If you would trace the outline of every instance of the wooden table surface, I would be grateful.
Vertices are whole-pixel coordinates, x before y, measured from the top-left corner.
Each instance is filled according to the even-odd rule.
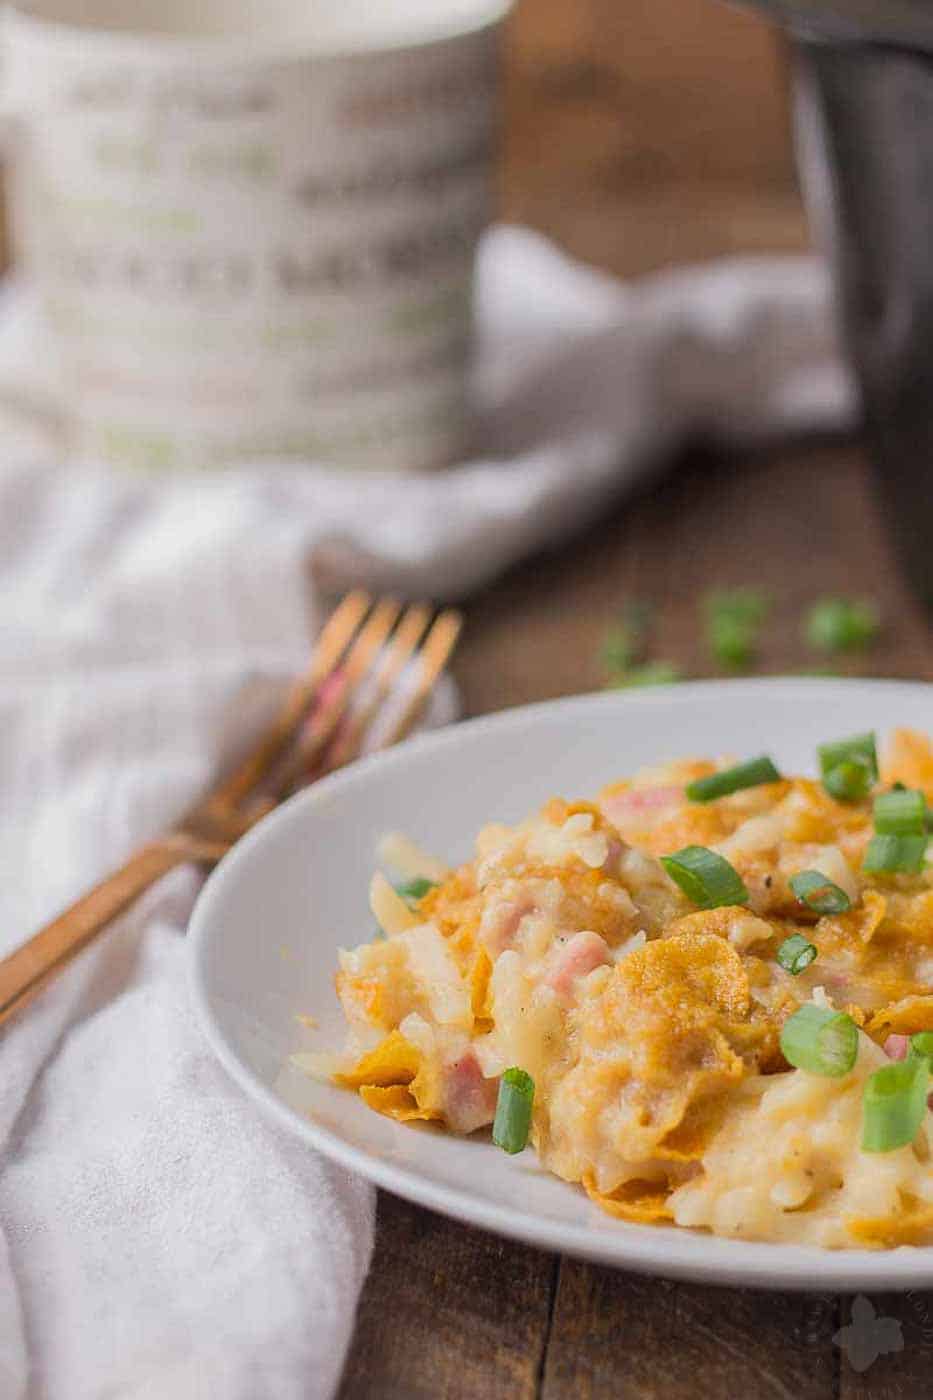
[[[795,1400],[906,1400],[933,1392],[933,1292],[870,1298],[878,1313],[900,1321],[904,1346],[858,1373],[832,1340],[850,1318],[851,1300],[830,1295],[786,1295],[679,1284],[601,1268],[519,1246],[381,1194],[375,1253],[341,1390],[341,1400],[532,1400],[676,1400],[789,1397]],[[524,0],[513,24],[503,196],[505,211],[554,235],[578,255],[626,276],[677,261],[742,250],[799,249],[807,242],[788,155],[779,48],[758,22],[702,0]],[[819,592],[870,592],[885,608],[884,640],[859,669],[866,673],[933,679],[933,641],[927,620],[909,596],[875,503],[867,459],[859,443],[802,445],[754,458],[723,459],[698,450],[677,464],[675,473],[557,553],[527,562],[467,606],[468,626],[455,670],[471,715],[600,686],[599,643],[624,597],[646,597],[659,607],[658,651],[695,676],[714,674],[697,625],[696,598],[707,587],[755,583],[775,598],[760,670],[773,674],[809,664],[798,635],[801,608]]]

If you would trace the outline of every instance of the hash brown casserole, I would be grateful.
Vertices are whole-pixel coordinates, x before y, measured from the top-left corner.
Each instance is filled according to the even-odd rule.
[[[478,834],[474,859],[452,870],[400,837],[386,837],[379,858],[401,884],[376,874],[369,897],[380,935],[341,955],[335,984],[350,1029],[344,1055],[295,1055],[298,1065],[357,1093],[368,1107],[402,1122],[426,1120],[463,1135],[495,1124],[499,1136],[506,1071],[534,1087],[529,1139],[546,1169],[583,1188],[607,1212],[628,1221],[666,1223],[732,1237],[843,1248],[933,1243],[933,1124],[927,1102],[933,1020],[933,870],[925,860],[933,786],[933,748],[924,734],[895,731],[879,768],[871,735],[821,749],[822,780],[781,776],[766,758],[736,768],[706,760],[682,760],[609,785],[592,801],[550,800],[538,814],[512,827],[491,823]]]

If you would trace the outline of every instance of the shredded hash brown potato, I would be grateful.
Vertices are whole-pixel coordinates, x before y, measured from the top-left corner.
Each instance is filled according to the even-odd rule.
[[[381,850],[396,878],[421,875],[436,882],[420,899],[396,891],[383,875],[374,876],[370,903],[384,935],[341,954],[335,985],[350,1029],[345,1054],[321,1057],[317,1070],[360,1096],[370,1108],[401,1121],[432,1120],[454,1134],[488,1127],[495,1113],[499,1076],[511,1065],[527,1070],[536,1084],[531,1141],[546,1168],[582,1188],[610,1215],[640,1223],[666,1222],[726,1236],[844,1248],[933,1243],[933,1182],[930,1109],[913,1143],[882,1154],[860,1149],[865,1078],[886,1062],[885,1040],[933,1029],[933,872],[867,877],[861,863],[872,832],[872,800],[841,804],[810,778],[781,779],[701,804],[686,799],[685,784],[726,765],[694,759],[644,771],[606,787],[595,802],[549,801],[540,813],[514,827],[490,825],[478,834],[475,859],[454,870],[395,836]],[[827,1079],[787,1065],[779,1037],[786,1018],[810,1001],[846,1011],[858,1025],[858,1059],[849,1074]],[[658,857],[688,845],[707,845],[731,862],[750,893],[747,905],[697,910],[666,873]],[[933,804],[933,748],[927,736],[903,730],[891,737],[881,781],[922,789]],[[846,913],[819,916],[795,898],[789,882],[796,873],[815,869],[830,878],[852,901]],[[800,932],[818,948],[816,960],[794,976],[775,957],[782,942]]]

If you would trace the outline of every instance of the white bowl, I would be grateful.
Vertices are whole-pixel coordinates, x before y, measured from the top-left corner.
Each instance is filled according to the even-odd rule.
[[[766,750],[789,771],[813,771],[816,743],[875,727],[880,735],[897,725],[933,729],[933,686],[909,683],[781,679],[689,684],[544,703],[457,725],[364,761],[316,785],[274,813],[233,850],[207,882],[192,918],[190,937],[194,995],[207,1036],[229,1072],[273,1119],[317,1149],[391,1191],[464,1221],[540,1246],[639,1271],[711,1282],[806,1289],[903,1289],[933,1286],[933,1248],[840,1252],[721,1239],[672,1227],[640,1226],[612,1220],[589,1202],[582,1191],[543,1172],[531,1151],[509,1158],[481,1136],[461,1140],[426,1126],[402,1126],[367,1109],[355,1095],[307,1079],[287,1063],[291,1051],[340,1047],[344,1027],[332,986],[338,948],[366,940],[373,928],[366,896],[377,840],[387,829],[401,830],[451,862],[469,857],[475,832],[488,820],[514,821],[553,795],[581,797],[639,766],[693,754],[750,756]],[[319,1021],[318,1030],[303,1029],[296,1018],[304,1012]]]

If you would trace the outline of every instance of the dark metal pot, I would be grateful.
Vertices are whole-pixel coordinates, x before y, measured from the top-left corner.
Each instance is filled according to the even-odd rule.
[[[887,508],[901,555],[916,591],[933,608],[933,3],[929,0],[751,0],[789,28],[795,59],[795,109],[801,177],[814,228],[833,265],[846,344],[861,384],[867,428],[881,497]]]

